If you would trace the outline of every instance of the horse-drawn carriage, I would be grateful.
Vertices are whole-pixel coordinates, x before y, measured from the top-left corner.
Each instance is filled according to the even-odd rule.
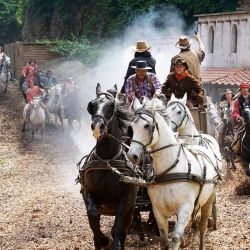
[[[146,197],[144,192],[138,193],[137,188],[135,189],[134,182],[138,180],[146,186],[148,182],[154,181],[151,176],[147,176],[146,180],[141,179],[146,170],[149,172],[153,170],[153,165],[149,161],[147,165],[144,160],[145,155],[150,155],[146,151],[146,147],[151,143],[154,133],[159,127],[155,124],[143,128],[150,132],[149,144],[140,143],[137,139],[133,138],[132,143],[136,142],[141,147],[145,150],[143,154],[141,167],[135,166],[132,174],[131,167],[126,167],[127,158],[123,152],[122,147],[124,144],[122,140],[123,131],[132,117],[129,119],[129,112],[123,109],[115,99],[113,95],[107,92],[101,92],[99,84],[97,87],[97,97],[88,104],[88,111],[92,117],[92,123],[91,127],[94,135],[97,140],[97,144],[89,156],[85,164],[79,164],[79,176],[78,180],[81,184],[83,197],[87,209],[87,213],[91,229],[93,230],[95,247],[98,249],[104,247],[110,244],[110,240],[104,234],[100,232],[100,216],[106,213],[100,208],[104,208],[103,204],[112,204],[113,213],[116,216],[114,225],[112,229],[113,243],[113,250],[119,245],[123,249],[124,243],[128,228],[128,223],[133,217],[136,218],[144,208],[151,209],[151,205]],[[214,171],[216,179],[205,181],[206,172],[202,174],[204,180],[199,179],[199,183],[216,183],[219,176],[220,166],[216,165],[220,158],[220,154],[215,146],[215,154],[203,159],[213,166],[211,170],[207,169],[209,171]],[[205,124],[206,112],[202,110],[192,110],[194,117],[198,117],[198,129],[205,132],[206,126]],[[190,118],[190,112],[183,109],[184,105],[178,102],[178,106],[183,112],[185,118],[181,118],[181,124],[177,124],[177,121],[172,122],[179,128],[185,119],[185,126],[189,120],[193,126],[193,118]],[[112,166],[114,160],[120,160],[124,161],[123,168],[129,170],[124,172],[122,168],[116,167],[116,163]],[[90,175],[86,176],[90,165],[97,160],[98,162],[94,168],[99,171],[92,171]],[[120,180],[126,181],[131,190],[128,195],[126,186]],[[204,136],[204,143],[217,143],[215,140],[211,142]],[[133,215],[130,211],[135,207],[138,208],[137,213]],[[131,205],[131,199],[135,201],[132,209]],[[178,164],[178,154],[175,163]],[[151,114],[144,110],[145,114]],[[139,219],[137,226],[141,223]],[[193,129],[192,132],[199,132]],[[139,176],[134,173],[141,173]],[[127,181],[127,177],[132,182]],[[192,135],[196,138],[196,134]]]

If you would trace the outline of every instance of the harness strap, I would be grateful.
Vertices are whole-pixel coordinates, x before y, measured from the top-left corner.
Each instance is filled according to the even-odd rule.
[[[185,182],[189,182],[189,181],[197,183],[201,185],[208,184],[217,184],[217,183],[216,179],[203,179],[203,177],[194,174],[182,173],[171,173],[167,175],[161,175],[154,176],[154,177],[150,182],[150,184],[159,184],[173,182],[180,182],[178,181]]]

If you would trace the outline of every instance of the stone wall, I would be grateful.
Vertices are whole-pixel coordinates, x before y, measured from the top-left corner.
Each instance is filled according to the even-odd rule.
[[[206,49],[206,55],[205,66],[210,67],[222,67],[231,68],[235,67],[237,68],[246,67],[250,66],[250,14],[246,11],[236,11],[238,12],[219,13],[203,15],[197,15],[198,19],[198,30],[200,33]]]

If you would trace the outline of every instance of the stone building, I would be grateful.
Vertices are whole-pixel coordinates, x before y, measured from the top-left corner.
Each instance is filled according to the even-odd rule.
[[[206,58],[203,65],[203,82],[208,94],[212,97],[214,101],[219,101],[219,97],[225,89],[230,88],[238,92],[238,85],[244,81],[249,82],[250,78],[250,71],[245,69],[250,68],[250,0],[241,0],[239,2],[239,6],[234,12],[230,12],[206,14],[202,14],[196,15],[197,19],[198,32],[199,32],[206,49]],[[216,70],[216,78],[211,77]]]
[[[241,6],[234,12],[229,12],[208,14],[204,14],[196,15],[198,19],[198,30],[200,33],[205,46],[207,48],[206,61],[206,67],[220,67],[233,68],[231,67],[239,68],[246,67],[250,65],[250,0],[243,0],[239,1]]]

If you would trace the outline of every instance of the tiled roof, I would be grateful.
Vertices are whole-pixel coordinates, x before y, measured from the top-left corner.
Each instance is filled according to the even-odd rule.
[[[202,81],[205,83],[216,84],[235,85],[240,85],[242,82],[246,82],[250,83],[250,69],[244,68],[203,68],[201,71]]]

